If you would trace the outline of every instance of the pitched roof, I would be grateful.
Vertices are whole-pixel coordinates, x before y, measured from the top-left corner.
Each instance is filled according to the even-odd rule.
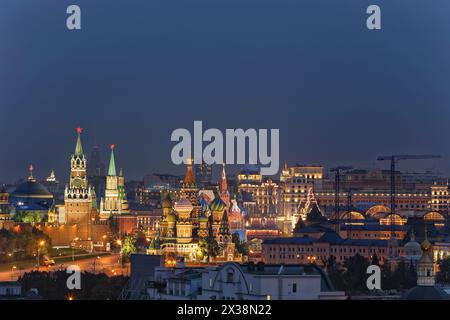
[[[115,158],[114,155],[114,145],[111,145],[111,152],[109,165],[108,170],[108,176],[116,176]]]
[[[83,155],[83,150],[81,140],[81,134],[82,130],[81,128],[77,128],[77,139],[75,151],[75,155]]]

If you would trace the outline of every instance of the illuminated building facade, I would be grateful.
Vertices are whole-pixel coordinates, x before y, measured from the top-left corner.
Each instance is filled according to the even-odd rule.
[[[254,201],[254,207],[247,211],[246,220],[246,228],[245,232],[247,240],[258,239],[264,239],[276,237],[281,234],[277,224],[278,208],[279,200],[278,185],[268,178],[266,181],[258,183],[260,184],[254,187],[252,193],[246,193],[243,190],[243,196],[246,196]],[[245,203],[244,201],[243,206],[248,206],[252,202]]]
[[[253,166],[248,166],[242,169],[237,176],[238,189],[238,193],[247,193],[254,194],[260,186],[262,182],[262,176],[259,169]]]
[[[449,200],[447,184],[440,175],[431,173],[402,173],[396,170],[395,177],[397,194],[395,203],[396,211],[408,216],[412,216],[420,214],[431,209],[435,211],[447,212]],[[346,208],[350,199],[352,207],[360,209],[357,211],[365,211],[376,205],[380,205],[390,207],[391,198],[390,191],[390,170],[375,169],[357,169],[342,173],[341,181],[341,190],[339,196],[339,208]],[[335,203],[334,180],[324,180],[322,184],[321,188],[314,188],[314,192],[326,215],[329,216],[333,214]]]
[[[271,179],[263,180],[260,170],[254,166],[246,166],[237,174],[238,190],[238,195],[236,199],[239,205],[245,213],[245,224],[246,228],[245,233],[247,241],[255,238],[260,239],[270,238],[278,236],[280,233],[276,225],[280,196],[278,184]]]
[[[53,171],[52,169],[50,174],[42,183],[47,189],[50,193],[52,193],[56,198],[62,191],[59,187],[59,182],[56,177],[54,170]]]
[[[381,263],[387,262],[390,258],[388,244],[388,240],[350,239],[344,239],[335,233],[330,231],[324,233],[321,237],[317,238],[305,237],[290,237],[265,240],[262,245],[263,259],[264,263],[283,263],[287,264],[308,263],[314,263],[320,265],[324,265],[329,257],[332,255],[336,258],[336,262],[341,263],[347,259],[358,254],[370,260],[376,254]],[[402,246],[395,248],[399,256],[404,254]]]
[[[441,212],[447,213],[448,215],[449,210],[450,200],[449,191],[447,182],[443,183],[435,182],[431,187],[431,195],[430,206],[431,210]]]
[[[397,193],[396,198],[396,206],[397,212],[408,212],[412,215],[425,211],[430,207],[430,193]],[[384,192],[356,191],[351,194],[351,204],[353,208],[357,208],[364,211],[376,206],[382,206],[390,208],[391,196],[389,192]],[[333,214],[335,203],[335,193],[330,191],[331,192],[315,192],[315,196],[321,204],[321,207],[324,208],[324,212],[329,216]],[[339,198],[340,199],[339,206],[341,208],[347,208],[349,194],[346,192],[341,192]]]
[[[9,220],[11,219],[9,207],[9,194],[4,186],[1,186],[0,189],[0,220]]]
[[[278,214],[280,195],[278,184],[273,181],[273,180],[269,178],[264,181],[258,186],[254,192],[254,196],[257,204],[257,208],[259,212],[263,215],[272,215],[276,216]]]
[[[298,165],[289,167],[286,164],[280,175],[280,192],[281,194],[279,220],[282,231],[286,234],[291,234],[294,227],[298,220],[298,208],[300,203],[308,201],[308,198],[315,189],[320,189],[323,178],[323,167],[316,165]]]
[[[156,207],[155,209],[143,211],[136,212],[137,218],[137,230],[139,230],[147,235],[145,236],[156,237],[161,219],[162,213],[162,209]]]

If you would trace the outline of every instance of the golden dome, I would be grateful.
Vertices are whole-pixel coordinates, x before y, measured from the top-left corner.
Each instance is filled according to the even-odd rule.
[[[427,251],[430,250],[431,246],[431,244],[426,237],[425,240],[422,242],[421,247],[423,251]]]
[[[164,196],[161,202],[161,207],[164,208],[172,208],[173,204],[172,200],[169,193],[167,192]]]

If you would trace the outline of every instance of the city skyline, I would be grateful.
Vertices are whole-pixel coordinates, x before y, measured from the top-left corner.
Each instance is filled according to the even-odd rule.
[[[39,180],[43,181],[53,173],[59,182],[67,183],[70,177],[66,173],[70,167],[64,159],[63,161],[66,165],[56,165],[48,166],[49,159],[39,159],[36,161],[31,161],[26,164],[19,176],[9,181],[5,180],[0,180],[1,184],[13,184],[19,181],[26,180],[30,174],[30,166],[33,166],[33,177]],[[87,155],[87,168],[91,168],[91,152],[97,147],[103,165],[107,165],[111,148],[113,146],[119,156],[118,167],[128,173],[127,164],[122,160],[124,157],[122,153],[116,149],[117,144],[111,143],[103,146],[95,142],[93,144],[86,141],[85,132],[84,128],[78,127],[71,132],[81,130],[83,132],[82,137],[83,147]],[[444,172],[442,172],[436,164],[443,161],[443,159],[427,159],[425,160],[413,161],[401,164],[396,170],[406,173],[435,173],[440,175],[448,180],[449,176]],[[134,177],[130,177],[127,173],[126,181],[131,181],[142,180],[146,175],[153,174],[169,174],[178,175],[182,178],[185,172],[185,164],[179,165],[172,165],[171,169],[165,171],[149,167],[147,171],[144,171]],[[278,179],[284,166],[307,165],[314,165],[323,166],[325,170],[325,175],[334,166],[340,165],[337,163],[329,162],[327,163],[318,161],[314,162],[303,162],[299,160],[286,160],[281,157],[279,171],[276,175],[263,177]],[[389,170],[388,165],[374,158],[373,161],[362,162],[361,165],[354,166],[354,169],[374,169]],[[227,165],[227,175],[236,175],[243,169],[250,166],[260,167],[257,165],[253,165],[245,164],[241,165],[237,164]],[[213,181],[219,181],[222,170],[222,164],[213,164]],[[41,167],[50,168],[44,172]],[[68,153],[67,159],[73,152],[73,150]],[[353,165],[353,163],[345,163],[348,165]],[[62,168],[61,171],[54,168]],[[74,139],[72,134],[72,140]]]
[[[450,44],[440,41],[450,35],[443,9],[450,6],[447,2],[402,1],[383,4],[383,30],[368,33],[365,24],[365,3],[319,1],[308,3],[288,1],[256,1],[249,0],[208,3],[198,0],[188,3],[142,3],[125,6],[123,0],[113,3],[80,1],[85,19],[80,33],[70,33],[65,27],[65,4],[40,0],[40,11],[31,9],[32,1],[7,1],[0,4],[1,41],[0,107],[4,115],[0,119],[0,149],[9,156],[0,158],[0,181],[10,182],[26,177],[26,168],[33,162],[38,177],[46,177],[54,168],[59,179],[66,179],[67,160],[72,152],[73,127],[85,127],[84,140],[88,151],[96,141],[105,155],[108,144],[115,143],[128,179],[139,179],[148,172],[184,172],[170,163],[170,133],[177,128],[189,128],[194,120],[201,120],[209,128],[280,128],[280,168],[284,162],[319,163],[329,167],[344,164],[365,167],[386,167],[376,162],[377,155],[402,154],[441,154],[442,160],[402,164],[400,169],[433,167],[450,176],[450,147],[444,138],[450,113],[448,89]]]

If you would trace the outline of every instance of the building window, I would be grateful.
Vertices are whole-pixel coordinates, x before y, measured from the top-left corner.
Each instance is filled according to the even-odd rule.
[[[295,283],[293,283],[292,290],[293,293],[296,293],[297,291],[297,284]]]

